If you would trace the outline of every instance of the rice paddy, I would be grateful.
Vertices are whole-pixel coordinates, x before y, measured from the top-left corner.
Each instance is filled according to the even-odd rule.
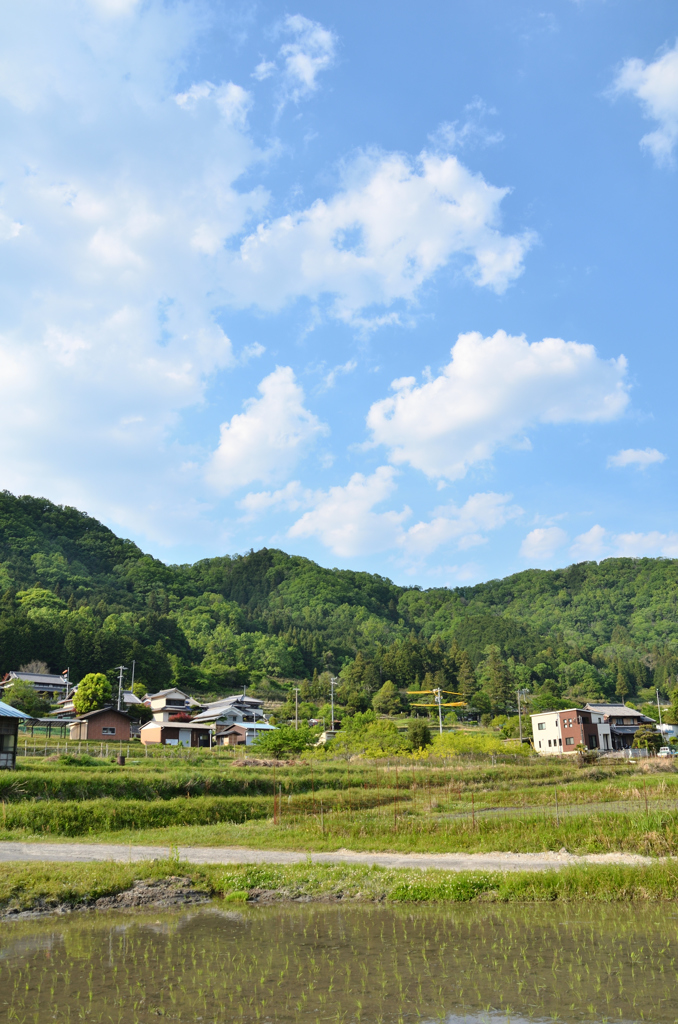
[[[339,849],[411,852],[482,851],[533,852],[564,847],[573,854],[617,851],[661,855],[678,853],[678,772],[672,762],[650,761],[636,765],[617,760],[581,767],[574,761],[527,758],[496,763],[496,757],[450,758],[445,760],[351,761],[321,757],[286,766],[235,765],[233,757],[199,751],[181,757],[140,756],[121,766],[104,758],[67,754],[51,758],[19,757],[17,772],[0,774],[0,839],[92,839],[168,845],[233,845],[318,851]]]
[[[104,1024],[150,1024],[159,1020],[248,1024],[258,1022],[377,1022],[383,1024],[429,1021],[468,1022],[579,1021],[674,1022],[678,1016],[675,995],[678,965],[678,917],[665,905],[616,905],[612,916],[599,907],[555,904],[529,906],[465,905],[422,907],[320,905],[248,906],[221,903],[182,912],[115,912],[6,923],[0,941],[0,1019],[19,1023],[39,1021],[95,1021]]]

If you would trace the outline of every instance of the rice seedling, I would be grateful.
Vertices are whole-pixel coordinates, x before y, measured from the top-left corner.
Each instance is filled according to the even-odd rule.
[[[6,928],[0,965],[0,1005],[8,1020],[86,1020],[148,1024],[161,1018],[185,1021],[291,1022],[340,1021],[414,1021],[459,1018],[478,1023],[499,1018],[572,1021],[607,1020],[673,1022],[678,926],[656,907],[617,906],[614,928],[605,928],[596,908],[564,906],[556,918],[543,907],[466,905],[429,908],[345,907],[311,905],[149,914],[105,915],[55,921],[19,922]]]

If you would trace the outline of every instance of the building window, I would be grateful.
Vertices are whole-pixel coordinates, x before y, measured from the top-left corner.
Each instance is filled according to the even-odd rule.
[[[559,746],[562,746],[562,739],[559,738],[558,743]]]
[[[551,741],[549,738],[548,742],[548,746],[551,747]]]
[[[116,731],[116,727],[102,727],[102,735],[111,736],[115,735]]]
[[[546,723],[544,722],[539,722],[537,726],[538,730],[542,731],[546,729]]]
[[[540,749],[542,747],[542,743],[540,739],[539,744]]]
[[[571,737],[566,737],[566,745],[574,745],[574,737],[569,736]]]

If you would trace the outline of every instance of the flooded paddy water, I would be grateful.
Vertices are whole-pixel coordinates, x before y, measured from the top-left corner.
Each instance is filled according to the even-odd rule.
[[[3,923],[0,933],[0,1022],[85,1022],[148,1024],[159,1021],[311,1024],[315,1022],[419,1022],[578,1021],[673,1022],[678,1021],[678,909],[675,904],[587,905],[548,903],[528,905],[378,906],[341,904],[215,905],[176,911],[88,912]]]

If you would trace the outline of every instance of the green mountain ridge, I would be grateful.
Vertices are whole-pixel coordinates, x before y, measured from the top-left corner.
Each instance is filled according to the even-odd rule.
[[[47,662],[54,672],[70,666],[72,679],[136,660],[137,676],[153,689],[173,682],[197,693],[219,693],[267,679],[312,679],[326,671],[341,673],[346,697],[353,695],[353,710],[359,709],[387,678],[403,690],[434,679],[472,695],[477,689],[489,695],[494,711],[503,704],[491,695],[520,686],[561,696],[632,696],[652,686],[672,686],[678,664],[678,559],[618,558],[576,564],[560,570],[530,570],[470,587],[438,588],[401,587],[380,575],[322,567],[305,558],[274,549],[204,559],[191,565],[165,565],[83,512],[29,496],[0,493],[0,669],[3,673],[35,658]],[[320,691],[307,685],[306,697],[322,699]]]

